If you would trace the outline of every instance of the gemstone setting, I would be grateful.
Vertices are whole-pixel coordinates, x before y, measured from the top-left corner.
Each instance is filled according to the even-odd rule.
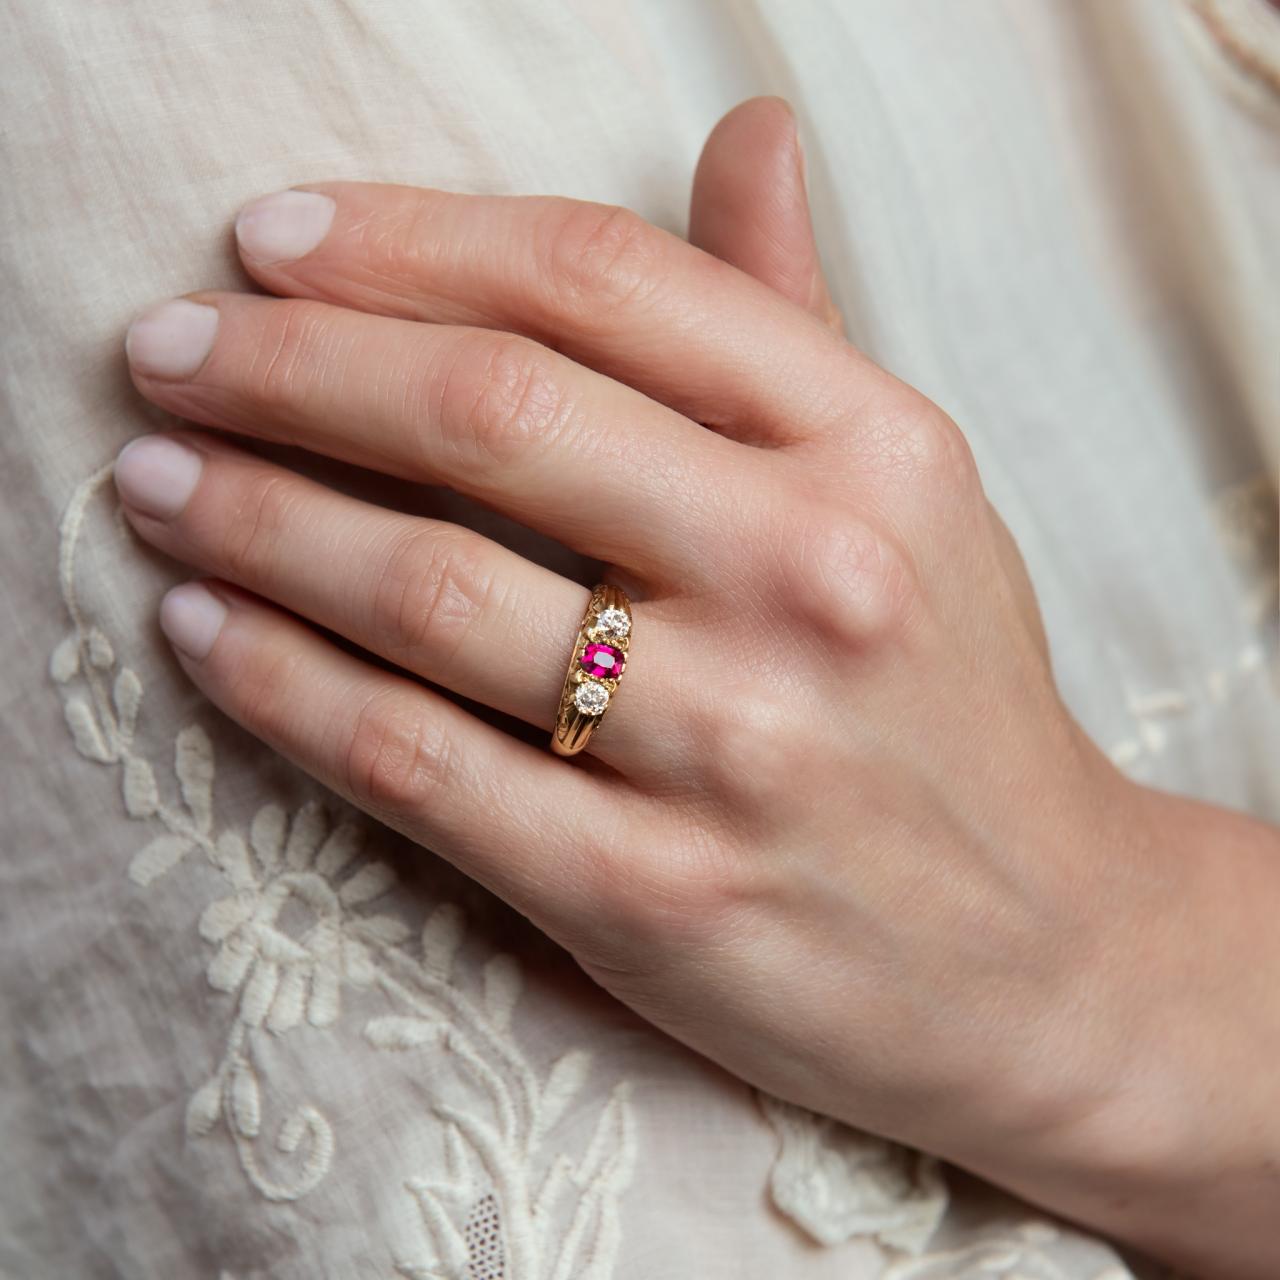
[[[611,645],[597,642],[586,645],[580,659],[580,666],[586,674],[597,678],[618,679],[625,665],[625,655],[622,650]]]
[[[578,710],[587,715],[594,716],[601,714],[608,705],[610,697],[609,690],[602,684],[590,681],[584,681],[576,687],[574,694],[574,703]]]
[[[592,632],[613,640],[619,640],[627,637],[631,629],[631,619],[625,610],[614,607],[608,607],[599,611]]]

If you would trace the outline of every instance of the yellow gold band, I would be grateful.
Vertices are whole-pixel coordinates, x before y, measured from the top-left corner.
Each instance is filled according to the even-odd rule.
[[[559,755],[574,755],[583,749],[610,706],[627,660],[632,628],[631,606],[626,594],[616,586],[600,584],[595,587],[583,618],[570,660],[551,742],[552,750]]]

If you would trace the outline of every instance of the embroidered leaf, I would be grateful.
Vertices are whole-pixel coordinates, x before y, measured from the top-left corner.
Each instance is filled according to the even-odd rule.
[[[457,1184],[462,1182],[468,1167],[466,1148],[457,1125],[450,1123],[445,1126],[445,1164],[450,1182]]]
[[[87,703],[82,698],[72,698],[66,702],[64,712],[76,749],[83,755],[97,762],[108,762],[113,758],[97,722]]]
[[[534,1220],[550,1220],[554,1206],[561,1192],[569,1188],[573,1165],[572,1158],[561,1152],[556,1154],[545,1176],[534,1197],[531,1213]]]
[[[231,1094],[232,1112],[237,1130],[246,1137],[256,1137],[260,1130],[261,1117],[259,1085],[255,1074],[247,1062],[242,1062],[234,1074]]]
[[[227,992],[235,991],[243,981],[254,958],[254,951],[234,935],[222,945],[207,968],[206,977],[210,985],[216,989]]]
[[[618,1187],[629,1172],[634,1153],[634,1124],[629,1102],[631,1091],[630,1081],[624,1080],[616,1085],[598,1119],[587,1148],[577,1166],[573,1179],[582,1187],[597,1179],[607,1179]]]
[[[146,760],[136,757],[126,759],[122,781],[122,787],[126,810],[133,818],[145,818],[154,814],[160,805],[155,777],[150,765]]]
[[[266,1021],[267,1030],[279,1034],[296,1027],[303,1019],[309,982],[307,970],[299,965],[285,970]]]
[[[261,1026],[275,996],[280,974],[279,967],[273,963],[260,958],[255,966],[245,987],[240,1006],[240,1020],[250,1027]]]
[[[414,1196],[433,1245],[444,1256],[419,1264],[411,1263],[404,1273],[417,1280],[424,1276],[433,1277],[439,1274],[434,1268],[444,1267],[443,1275],[451,1277],[477,1273],[470,1267],[471,1251],[455,1219],[457,1214],[446,1210],[445,1200],[457,1201],[455,1189],[427,1183],[425,1179],[411,1177],[405,1184],[407,1190]],[[405,1264],[398,1264],[403,1271]]]
[[[269,874],[278,867],[283,850],[287,819],[284,810],[276,804],[267,804],[259,809],[252,820],[250,831],[250,843],[264,871]]]
[[[436,907],[425,922],[421,936],[423,965],[429,971],[444,979],[449,977],[454,958],[464,935],[465,925],[465,916],[460,906],[454,903],[443,903]]]
[[[311,1138],[311,1154],[306,1163],[311,1169],[310,1178],[315,1178],[316,1174],[323,1175],[333,1157],[333,1131],[320,1113],[315,1107],[298,1107],[296,1111],[289,1112],[275,1137],[275,1146],[289,1155],[301,1147],[303,1138]]]
[[[482,1164],[489,1168],[499,1165],[508,1149],[496,1129],[480,1116],[442,1103],[436,1103],[435,1111],[442,1119],[455,1123],[478,1154]]]
[[[257,950],[266,959],[274,963],[294,965],[307,962],[311,958],[308,950],[282,931],[267,925],[260,925],[256,931]]]
[[[237,889],[251,889],[256,887],[256,880],[250,867],[248,849],[242,837],[234,831],[226,830],[217,839],[214,849],[214,862]]]
[[[175,772],[179,780],[182,797],[199,831],[208,832],[212,825],[212,785],[214,774],[214,760],[212,744],[204,730],[198,725],[190,725],[179,732],[175,744]]]
[[[215,1076],[202,1085],[191,1098],[186,1109],[185,1126],[187,1134],[191,1137],[203,1136],[211,1130],[218,1120],[222,1099],[222,1080]]]
[[[506,953],[497,953],[486,962],[483,971],[484,1004],[490,1018],[498,1029],[504,1029],[509,1025],[513,1008],[520,994],[522,982],[519,967],[514,957]]]
[[[575,1049],[567,1052],[554,1063],[542,1092],[540,1124],[542,1133],[549,1131],[560,1119],[569,1103],[582,1085],[592,1061],[592,1054],[586,1050]]]
[[[305,870],[310,866],[316,851],[328,828],[328,819],[323,807],[316,802],[309,802],[299,809],[292,822],[285,851],[285,863],[291,870]]]
[[[210,903],[201,916],[198,926],[201,936],[211,943],[220,943],[238,928],[249,920],[254,913],[256,902],[251,894],[234,894]]]
[[[437,1270],[429,1265],[424,1265],[401,1259],[395,1263],[395,1270],[408,1280],[450,1280],[450,1273]]]
[[[277,1146],[280,1151],[290,1154],[297,1150],[302,1140],[306,1136],[308,1129],[307,1114],[300,1109],[290,1113],[280,1127],[277,1137]]]
[[[376,969],[368,950],[363,944],[352,938],[344,937],[341,943],[341,947],[344,976],[355,985],[366,986],[373,982],[376,976]]]
[[[138,885],[144,887],[171,869],[193,847],[187,838],[166,833],[155,838],[132,858],[127,874]]]
[[[365,1034],[370,1043],[376,1048],[392,1050],[405,1050],[438,1042],[443,1032],[443,1024],[431,1022],[421,1018],[405,1016],[385,1016],[372,1019],[366,1024]]]
[[[322,1114],[310,1106],[303,1106],[297,1110],[307,1142],[296,1176],[287,1189],[274,1185],[269,1189],[256,1181],[254,1185],[269,1199],[299,1199],[307,1194],[323,1180],[331,1166],[335,1147],[332,1129]],[[302,1137],[298,1136],[298,1146],[302,1146]]]
[[[95,668],[104,670],[109,668],[114,664],[115,660],[113,649],[106,635],[99,629],[95,627],[89,632],[87,649],[89,661]]]
[[[340,1007],[338,978],[332,968],[324,964],[314,971],[312,979],[312,988],[307,1009],[308,1022],[313,1026],[320,1028],[331,1026],[337,1019]]]
[[[395,873],[388,864],[381,862],[371,862],[361,868],[337,890],[339,898],[344,905],[351,906],[376,899],[389,890],[396,881]]]
[[[123,668],[118,675],[113,688],[113,702],[117,713],[119,733],[126,743],[134,737],[143,689],[140,679],[131,668]]]
[[[949,1191],[935,1163],[928,1157],[841,1124],[837,1121],[758,1090],[755,1098],[781,1141],[769,1178],[769,1190],[773,1205],[820,1244],[837,1246],[855,1235],[873,1237],[880,1243],[919,1256],[945,1213]]]
[[[360,931],[375,941],[386,945],[395,946],[405,941],[411,931],[403,921],[392,916],[381,915],[363,918],[359,922]]]
[[[73,633],[64,638],[56,647],[51,655],[49,667],[51,677],[58,683],[66,683],[75,677],[80,669],[79,636]]]
[[[327,878],[332,878],[346,866],[358,852],[363,839],[363,833],[360,827],[353,823],[342,823],[333,830],[320,849],[315,866],[317,871]]]

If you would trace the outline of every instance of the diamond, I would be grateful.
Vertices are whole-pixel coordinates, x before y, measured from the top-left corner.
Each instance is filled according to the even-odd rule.
[[[604,608],[598,615],[593,630],[611,639],[623,639],[629,634],[631,627],[631,620],[626,611],[615,607]]]
[[[603,643],[591,643],[586,645],[580,660],[581,667],[587,674],[597,678],[609,678],[616,679],[621,673],[625,664],[625,656],[621,650]]]
[[[607,707],[610,697],[609,690],[603,685],[592,682],[582,682],[576,689],[574,695],[574,702],[577,708],[586,715],[599,715]]]

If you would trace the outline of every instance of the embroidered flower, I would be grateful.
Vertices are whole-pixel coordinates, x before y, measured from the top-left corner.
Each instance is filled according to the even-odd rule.
[[[395,881],[394,872],[382,861],[357,861],[362,831],[353,824],[342,823],[329,832],[322,807],[307,805],[289,823],[283,810],[271,804],[259,810],[252,824],[248,845],[236,832],[224,832],[215,843],[214,860],[232,886],[234,892],[211,903],[198,924],[202,937],[219,946],[206,970],[210,986],[225,992],[240,991],[239,1021],[283,1033],[305,1019],[315,1027],[331,1026],[339,1016],[341,984],[367,985],[375,976],[373,960],[363,939],[394,943],[405,938],[409,930],[392,916],[371,916],[356,909],[386,893]]]

